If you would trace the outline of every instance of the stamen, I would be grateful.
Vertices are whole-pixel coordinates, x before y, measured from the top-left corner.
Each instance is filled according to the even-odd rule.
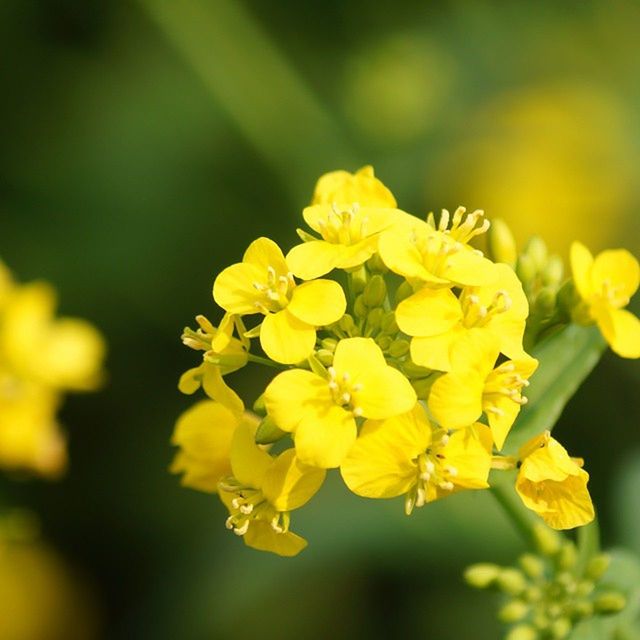
[[[243,536],[247,531],[249,527],[249,519],[246,519],[242,525],[242,526],[234,528],[233,531],[236,535],[241,536]]]
[[[362,417],[364,413],[362,408],[360,407],[355,407],[352,409],[352,413],[354,417]]]
[[[242,514],[246,515],[250,515],[254,508],[254,505],[250,503],[248,504],[241,505],[239,509]]]

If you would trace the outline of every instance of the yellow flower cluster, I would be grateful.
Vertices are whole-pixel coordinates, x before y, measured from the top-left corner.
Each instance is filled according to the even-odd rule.
[[[320,489],[327,469],[338,468],[348,488],[358,495],[371,498],[404,497],[406,511],[462,490],[487,488],[490,469],[519,466],[515,488],[525,504],[556,529],[572,528],[589,522],[594,514],[587,488],[588,475],[547,432],[525,445],[517,459],[498,455],[525,401],[524,392],[539,363],[522,348],[530,305],[512,266],[491,261],[470,243],[490,227],[481,210],[467,213],[463,207],[422,220],[400,210],[390,190],[377,179],[369,166],[353,174],[341,170],[322,176],[302,217],[313,232],[297,231],[303,242],[284,254],[273,241],[262,237],[251,243],[241,261],[226,268],[214,279],[213,299],[225,312],[219,327],[198,315],[198,330],[184,329],[183,342],[204,354],[200,365],[184,374],[178,387],[189,395],[202,387],[209,399],[199,402],[178,420],[173,441],[180,448],[171,467],[187,486],[218,494],[230,513],[226,524],[250,546],[284,555],[296,555],[307,543],[289,530],[291,511],[304,505]],[[575,282],[604,331],[619,337],[620,311],[604,316],[603,304],[616,305],[632,292],[632,282],[605,284],[595,262],[592,275]],[[249,413],[223,376],[244,366],[252,361],[279,369]]]
[[[6,267],[0,263],[0,466],[11,471],[28,471],[45,476],[55,476],[64,471],[67,459],[65,437],[56,420],[56,414],[66,391],[87,391],[97,388],[102,378],[101,368],[105,350],[103,339],[95,328],[83,320],[68,318],[55,318],[56,295],[52,287],[42,281],[22,285],[15,282]]]

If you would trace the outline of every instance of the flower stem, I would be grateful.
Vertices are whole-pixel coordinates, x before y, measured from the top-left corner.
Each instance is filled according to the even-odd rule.
[[[249,353],[247,355],[249,361],[260,364],[281,370],[288,368],[266,358]]]
[[[590,559],[600,552],[600,530],[597,515],[592,522],[579,528],[577,532],[578,556],[577,566],[581,573],[586,567]]]
[[[529,513],[521,503],[516,494],[511,483],[506,482],[504,478],[507,474],[502,472],[500,480],[491,484],[490,491],[518,532],[523,538],[528,545],[533,545],[534,541],[533,534],[533,522]]]

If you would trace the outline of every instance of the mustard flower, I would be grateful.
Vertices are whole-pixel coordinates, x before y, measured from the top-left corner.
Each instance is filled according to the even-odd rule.
[[[538,514],[553,529],[569,529],[587,524],[594,519],[594,509],[587,487],[589,476],[581,467],[581,461],[570,457],[565,448],[546,431],[525,444],[519,452],[520,466],[516,481],[516,489],[525,506]]]
[[[367,206],[389,208],[397,208],[397,202],[390,190],[374,175],[373,166],[367,165],[358,170],[355,174],[340,170],[327,173],[320,177],[316,183],[311,205],[337,203],[342,204],[358,202],[360,205]]]
[[[501,351],[510,358],[518,359],[524,356],[522,344],[529,307],[523,288],[515,273],[509,266],[502,264],[491,264],[490,270],[493,274],[491,284],[464,287],[458,297],[448,288],[436,289],[426,286],[401,302],[396,309],[396,320],[401,330],[411,337],[411,355],[414,362],[422,366],[441,371],[450,371],[451,365],[450,353],[454,345],[470,331],[482,331],[489,340],[496,336]]]
[[[360,434],[341,466],[341,474],[349,489],[358,495],[370,498],[392,498],[405,494],[405,512],[410,515],[413,508],[462,490],[488,488],[487,480],[492,461],[492,441],[490,431],[485,425],[475,424],[449,434],[446,430],[431,425],[421,404],[416,404],[412,411],[383,420],[367,420],[363,426]]]
[[[614,352],[625,358],[640,358],[640,320],[629,311],[624,308],[638,288],[640,281],[640,265],[633,255],[623,249],[604,251],[594,258],[588,249],[582,243],[574,242],[571,247],[571,264],[575,286],[583,302],[583,308],[578,311],[576,319],[580,321],[595,322]]]
[[[265,316],[260,329],[260,343],[266,354],[275,361],[286,364],[293,364],[306,359],[312,352],[316,343],[316,328],[336,322],[345,312],[346,300],[342,289],[338,283],[330,280],[320,280],[296,285],[292,272],[278,246],[268,238],[260,238],[250,244],[244,255],[242,263],[237,263],[223,270],[214,281],[213,293],[216,303],[229,313],[242,316],[259,313]]]
[[[457,429],[477,421],[483,412],[487,415],[496,447],[500,450],[522,406],[528,401],[522,394],[522,389],[529,385],[528,379],[537,367],[538,361],[528,356],[517,360],[509,360],[494,368],[500,352],[499,339],[495,336],[476,329],[470,331],[451,348],[452,370],[438,378],[431,387],[428,404],[432,416],[443,428]]]
[[[255,426],[246,421],[237,426],[232,439],[230,455],[230,464],[233,475],[221,480],[218,485],[220,498],[230,512],[225,525],[237,535],[243,537],[245,544],[256,549],[268,551],[284,556],[296,556],[307,545],[306,540],[289,530],[290,522],[290,511],[301,507],[316,493],[324,481],[326,470],[311,467],[300,462],[291,448],[274,458],[266,450],[255,444]]]
[[[382,351],[371,338],[348,338],[338,342],[332,365],[328,370],[328,378],[307,370],[295,369],[280,373],[268,386],[264,395],[267,412],[282,430],[293,433],[297,455],[302,462],[322,468],[331,468],[339,466],[357,437],[357,418],[383,419],[409,411],[417,401],[416,394],[408,380],[396,369],[387,365]]]

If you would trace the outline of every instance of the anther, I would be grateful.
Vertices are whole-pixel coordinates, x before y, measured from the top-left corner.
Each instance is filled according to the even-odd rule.
[[[448,481],[444,481],[439,484],[440,488],[446,491],[450,491],[453,490],[454,486],[453,482]]]
[[[351,394],[348,392],[344,392],[342,395],[342,399],[345,404],[347,404],[350,402],[351,398]]]
[[[233,530],[234,534],[238,535],[239,536],[243,536],[247,531],[249,527],[249,521],[250,520],[246,519],[242,526],[234,528]]]
[[[352,409],[352,413],[354,417],[362,417],[364,412],[363,413],[363,409],[359,407],[355,407]]]
[[[248,503],[250,504],[245,504],[240,506],[239,509],[242,514],[247,515],[251,514],[254,508],[254,504]]]
[[[357,383],[351,387],[353,392],[358,392],[362,390],[363,388],[363,384],[361,383]]]
[[[230,530],[233,529],[233,516],[229,516],[226,520],[225,523],[225,527]]]

